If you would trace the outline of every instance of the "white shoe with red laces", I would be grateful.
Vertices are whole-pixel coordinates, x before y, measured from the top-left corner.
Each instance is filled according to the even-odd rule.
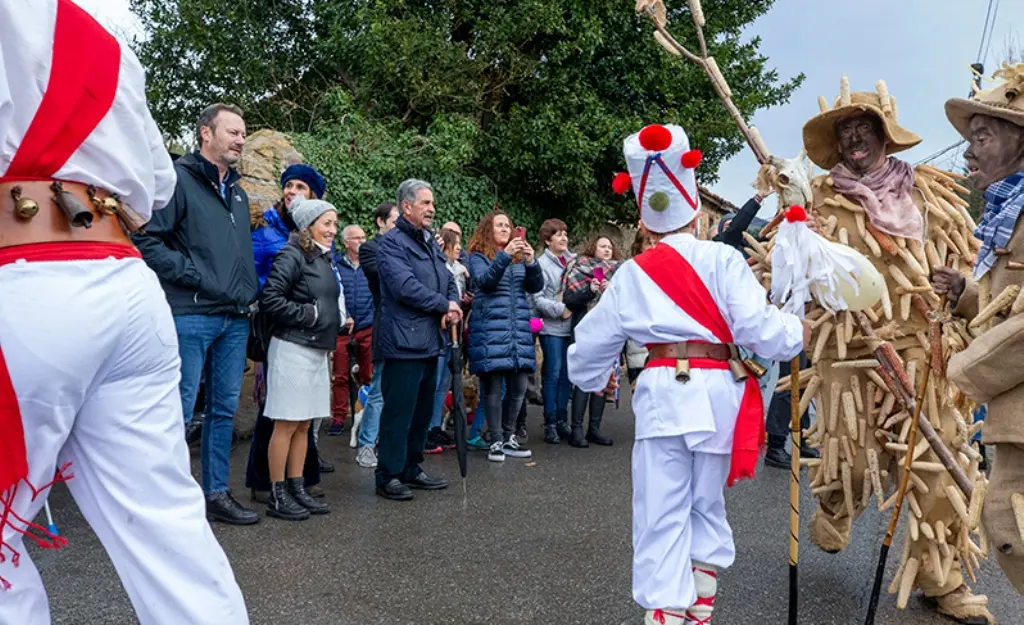
[[[694,562],[693,571],[695,587],[697,594],[697,601],[683,614],[690,621],[686,621],[688,625],[710,625],[717,589],[717,576],[718,568],[713,566],[698,562]]]
[[[645,618],[644,625],[689,625],[690,621],[686,618],[684,610],[679,609],[675,610],[658,609],[656,610],[648,610]]]

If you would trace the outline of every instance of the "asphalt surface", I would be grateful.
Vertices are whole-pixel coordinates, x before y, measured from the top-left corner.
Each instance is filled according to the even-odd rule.
[[[213,526],[230,559],[255,625],[436,625],[642,624],[644,612],[631,601],[630,468],[632,416],[628,408],[606,415],[604,430],[616,439],[614,447],[582,450],[542,444],[539,408],[530,406],[530,432],[534,458],[491,465],[480,451],[471,454],[465,497],[453,452],[428,458],[424,469],[454,480],[448,491],[417,494],[416,501],[403,503],[381,500],[374,495],[372,471],[357,467],[347,436],[321,439],[324,456],[337,464],[338,472],[326,475],[323,483],[333,514],[295,524],[266,518],[253,527]],[[762,468],[758,480],[741,484],[728,492],[728,513],[737,539],[737,563],[720,577],[715,624],[786,623],[788,588],[788,471]],[[72,625],[126,625],[138,622],[109,560],[62,485],[50,496],[54,516],[70,547],[59,552],[32,550],[49,591],[54,623]],[[862,624],[886,521],[875,514],[859,519],[850,549],[838,555],[825,555],[809,543],[805,521],[800,564],[800,623],[808,625]],[[1024,624],[1024,604],[991,560],[984,565],[975,589],[990,596],[990,608],[1003,624]],[[929,611],[921,600],[913,597],[907,610],[897,613],[893,596],[884,595],[876,623],[913,625],[952,622]],[[243,502],[249,499],[243,488],[247,442],[234,450],[231,483]],[[890,563],[890,577],[902,543],[899,536]],[[813,509],[805,489],[801,510]]]

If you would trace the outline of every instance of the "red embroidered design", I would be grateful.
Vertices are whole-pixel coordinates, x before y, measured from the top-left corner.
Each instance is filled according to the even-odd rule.
[[[67,545],[66,538],[53,534],[47,528],[21,517],[14,509],[14,502],[22,482],[32,491],[31,503],[55,484],[72,479],[75,475],[67,473],[72,463],[67,462],[57,471],[53,480],[37,487],[26,478],[0,494],[0,563],[4,563],[9,557],[13,566],[19,567],[21,553],[3,538],[3,533],[8,528],[25,537],[34,540],[37,546],[44,549],[59,549]],[[0,575],[0,589],[8,590],[12,585]]]

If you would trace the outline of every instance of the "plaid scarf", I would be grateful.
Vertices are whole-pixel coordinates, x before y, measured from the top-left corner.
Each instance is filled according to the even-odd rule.
[[[1024,204],[1024,172],[1019,172],[989,186],[985,192],[986,208],[980,223],[974,233],[982,242],[974,269],[974,279],[979,279],[991,269],[996,259],[996,250],[1007,247]]]
[[[606,261],[599,260],[592,257],[579,256],[569,261],[568,266],[563,276],[563,290],[568,293],[575,293],[583,289],[587,289],[594,278],[594,272],[596,268],[603,267],[605,280],[610,280],[616,269],[621,265],[621,261],[610,260]],[[595,304],[598,298],[594,299]]]

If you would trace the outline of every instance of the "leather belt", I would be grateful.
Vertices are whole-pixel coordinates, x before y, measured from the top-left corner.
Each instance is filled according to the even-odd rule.
[[[672,344],[660,344],[648,346],[650,359],[673,359],[680,360],[700,358],[721,361],[727,361],[733,358],[733,353],[730,349],[730,345],[698,342],[681,342]]]
[[[105,190],[80,183],[50,180],[0,181],[0,248],[51,242],[103,242],[131,244],[128,232],[138,231],[144,225],[140,217],[127,205]]]

